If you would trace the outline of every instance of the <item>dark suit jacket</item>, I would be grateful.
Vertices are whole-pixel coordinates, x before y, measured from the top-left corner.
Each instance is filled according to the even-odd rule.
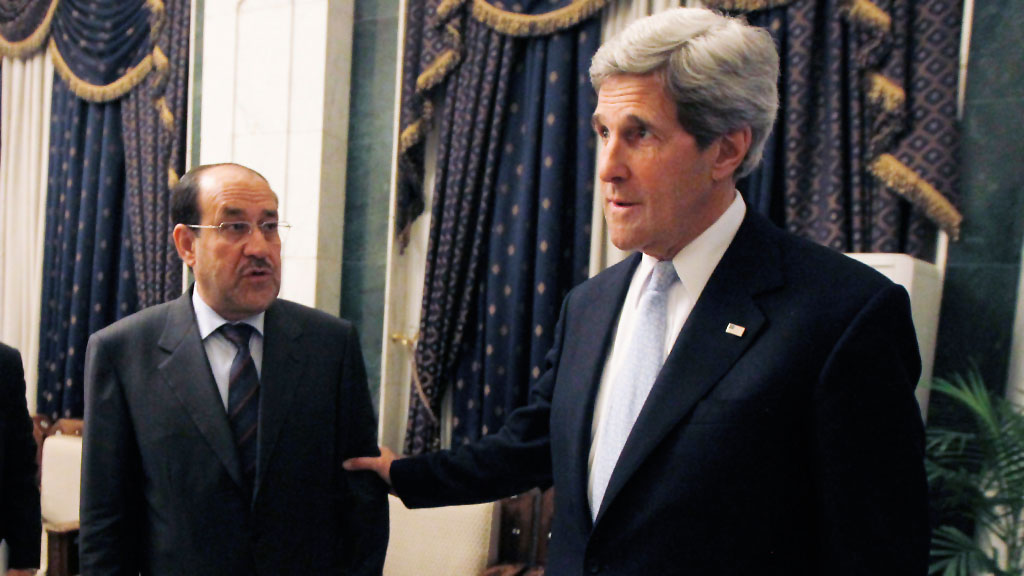
[[[33,424],[27,409],[25,382],[21,358],[17,350],[0,343],[0,540],[6,540],[9,547],[9,568],[31,568],[39,566],[41,529],[40,498],[36,482],[37,467],[36,460],[37,448],[33,435]]]
[[[258,476],[252,500],[245,498],[235,443],[199,334],[189,291],[177,300],[139,312],[91,336],[87,351],[80,553],[82,574],[229,575],[254,574],[380,574],[388,538],[387,489],[373,474],[344,472],[340,462],[355,455],[377,455],[375,418],[368,393],[365,370],[355,329],[347,322],[295,303],[278,300],[266,311],[260,396]]]
[[[913,392],[921,368],[906,290],[850,258],[783,233],[761,217],[749,212],[684,326],[627,441],[593,526],[587,499],[587,473],[595,395],[620,309],[639,256],[635,256],[575,288],[565,300],[546,372],[532,390],[529,406],[511,413],[504,429],[467,448],[394,462],[391,472],[395,490],[409,506],[430,506],[493,499],[554,482],[556,495],[547,571],[552,576],[613,575],[872,575],[914,576],[926,574],[928,540],[927,489],[923,465],[923,428]],[[741,338],[725,332],[729,323],[746,327]]]

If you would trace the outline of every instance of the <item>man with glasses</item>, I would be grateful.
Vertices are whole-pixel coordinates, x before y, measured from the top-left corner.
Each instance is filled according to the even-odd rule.
[[[91,336],[87,352],[80,553],[82,574],[381,574],[388,535],[387,488],[374,474],[343,471],[341,461],[352,456],[377,454],[375,419],[367,388],[365,369],[355,329],[346,321],[277,297],[281,278],[281,244],[288,225],[279,220],[278,201],[268,182],[255,171],[233,163],[197,167],[184,176],[172,192],[173,239],[180,257],[194,272],[195,284],[179,299],[139,312]]]

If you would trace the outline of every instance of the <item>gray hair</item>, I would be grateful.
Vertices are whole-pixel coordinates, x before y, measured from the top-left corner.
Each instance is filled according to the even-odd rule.
[[[746,156],[734,175],[737,179],[749,174],[759,162],[778,110],[778,92],[779,58],[772,38],[766,30],[752,26],[742,20],[699,8],[676,8],[638,20],[601,46],[593,59],[590,71],[592,85],[598,92],[604,80],[611,76],[656,73],[660,76],[668,97],[675,102],[678,120],[684,129],[695,137],[698,147],[705,148],[718,137],[749,126],[752,132],[752,141]]]

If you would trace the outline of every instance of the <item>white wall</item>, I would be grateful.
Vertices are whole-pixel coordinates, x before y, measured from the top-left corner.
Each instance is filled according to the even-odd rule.
[[[344,212],[354,0],[212,0],[204,3],[201,93],[200,160],[201,164],[231,161],[251,167],[264,175],[279,196],[282,218],[293,225],[283,249],[282,297],[337,314],[340,310],[341,264]]]

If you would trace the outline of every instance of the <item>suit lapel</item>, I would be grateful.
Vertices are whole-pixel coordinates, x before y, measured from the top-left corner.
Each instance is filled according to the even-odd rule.
[[[755,295],[780,286],[783,281],[777,244],[772,239],[768,227],[773,226],[761,217],[748,212],[743,224],[713,274],[680,333],[629,436],[611,477],[597,522],[629,479],[675,425],[689,414],[695,406],[724,376],[754,341],[765,326],[765,317],[755,301]],[[741,337],[726,333],[728,324],[740,325],[745,329]]]
[[[158,367],[160,374],[190,415],[194,423],[225,467],[232,480],[241,487],[242,483],[239,459],[225,410],[214,379],[198,329],[192,304],[192,294],[190,289],[171,305],[166,325],[157,345],[169,355]]]
[[[566,497],[581,498],[574,508],[582,511],[587,523],[591,520],[587,498],[589,459],[592,440],[592,428],[596,396],[623,303],[627,294],[632,276],[641,259],[640,254],[636,253],[626,260],[604,272],[590,281],[589,292],[578,297],[585,302],[586,310],[580,317],[580,325],[566,334],[575,341],[563,342],[563,354],[572,346],[579,346],[570,356],[575,360],[569,368],[573,373],[572,377],[559,380],[559,386],[568,386],[563,397],[572,399],[563,428],[574,432],[575,436],[571,441],[570,452],[563,461],[572,463],[568,473],[569,480],[576,489]],[[586,335],[604,335],[603,339],[597,341]]]
[[[255,490],[257,496],[282,427],[286,421],[295,397],[296,388],[303,380],[304,357],[299,341],[303,329],[292,318],[281,309],[280,303],[275,301],[267,311],[265,316],[264,341],[260,395],[258,474]]]

